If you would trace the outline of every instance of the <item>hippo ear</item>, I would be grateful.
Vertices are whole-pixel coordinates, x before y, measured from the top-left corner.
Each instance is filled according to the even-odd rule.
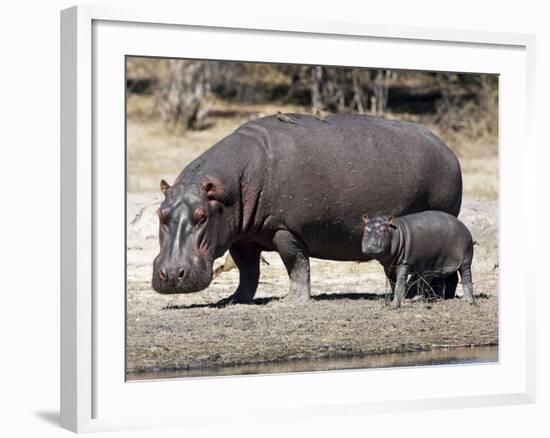
[[[165,194],[166,192],[170,187],[170,186],[163,178],[160,183],[160,186],[161,192]]]
[[[215,200],[219,194],[219,190],[215,183],[211,181],[204,181],[201,185],[201,187],[204,192],[206,196],[209,200]]]
[[[217,178],[209,177],[201,183],[201,188],[205,195],[208,200],[213,201],[218,201],[225,204],[228,200],[225,192],[225,188],[223,184]]]
[[[200,183],[200,187],[202,191],[206,197],[209,201],[216,201],[221,203],[227,206],[232,205],[235,201],[235,194],[236,190],[231,186],[224,183],[214,176],[206,176],[204,180]]]
[[[365,224],[369,222],[369,219],[367,214],[366,213],[362,215],[362,218]]]

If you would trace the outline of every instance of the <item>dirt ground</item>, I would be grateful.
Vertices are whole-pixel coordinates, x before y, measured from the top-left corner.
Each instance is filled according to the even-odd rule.
[[[231,108],[219,108],[212,127],[201,132],[189,132],[182,136],[171,136],[164,133],[160,125],[139,118],[139,102],[134,102],[133,115],[128,124],[127,269],[127,370],[129,378],[138,378],[143,373],[185,370],[320,358],[351,358],[380,353],[419,351],[453,347],[498,345],[498,244],[497,159],[494,146],[472,145],[458,150],[464,177],[464,201],[460,218],[470,229],[476,241],[473,274],[477,306],[473,307],[458,299],[432,302],[408,300],[400,310],[393,310],[388,306],[386,293],[388,289],[383,271],[377,263],[347,263],[311,259],[313,299],[309,303],[289,304],[280,300],[287,292],[289,278],[277,253],[262,253],[270,265],[262,265],[260,283],[254,304],[216,308],[212,305],[231,294],[239,283],[236,269],[221,274],[202,292],[184,295],[160,295],[151,289],[152,261],[158,251],[158,221],[155,210],[161,201],[158,185],[162,177],[171,182],[188,162],[247,119],[261,115],[253,107],[227,118]],[[215,267],[223,263],[221,259],[215,262]],[[463,294],[460,284],[456,294]]]
[[[128,283],[127,370],[133,373],[264,362],[308,358],[358,356],[371,353],[416,351],[442,347],[498,344],[498,263],[496,241],[497,204],[493,201],[466,202],[461,218],[469,226],[478,242],[473,267],[473,275],[478,306],[473,307],[459,299],[431,302],[410,300],[398,311],[389,308],[385,295],[387,287],[383,271],[377,263],[346,263],[312,259],[312,299],[310,303],[290,305],[278,299],[287,293],[288,279],[284,266],[277,253],[263,253],[270,266],[263,265],[255,305],[237,305],[225,308],[215,308],[213,304],[232,293],[238,283],[238,270],[225,272],[215,278],[210,287],[200,293],[180,295],[161,295],[150,289],[151,263],[157,252],[156,219],[154,209],[161,199],[155,195],[129,195],[128,254]],[[462,293],[460,284],[457,293]]]

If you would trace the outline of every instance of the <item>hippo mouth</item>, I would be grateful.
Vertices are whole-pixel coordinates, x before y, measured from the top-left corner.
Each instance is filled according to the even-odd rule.
[[[368,246],[363,246],[362,251],[363,254],[369,256],[374,257],[382,254],[385,252],[385,248],[381,245],[366,245]]]
[[[153,264],[153,274],[151,284],[153,289],[157,292],[164,294],[170,294],[193,293],[201,291],[207,288],[210,284],[213,278],[213,259],[207,255],[197,254],[187,259],[186,262],[180,263],[171,261],[167,263],[161,264],[161,256],[157,257]]]
[[[171,277],[167,278],[162,275],[160,271],[153,272],[152,287],[156,292],[163,294],[182,294],[199,292],[207,288],[211,283],[213,275],[213,270],[212,268],[205,270],[195,270],[180,277]]]

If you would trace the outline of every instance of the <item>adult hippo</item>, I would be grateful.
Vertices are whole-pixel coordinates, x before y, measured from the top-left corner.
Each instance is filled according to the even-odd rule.
[[[204,290],[212,281],[213,261],[229,250],[240,272],[239,286],[223,303],[249,303],[253,298],[258,285],[260,252],[278,251],[290,278],[289,300],[304,300],[310,296],[310,257],[342,261],[366,261],[370,259],[360,251],[363,232],[362,214],[400,216],[426,210],[439,210],[457,216],[461,207],[462,185],[460,165],[454,153],[430,131],[414,123],[395,121],[364,115],[333,115],[321,120],[309,115],[289,114],[267,117],[246,123],[216,144],[185,167],[171,187],[164,181],[160,182],[165,198],[158,211],[160,222],[160,252],[154,261],[152,287],[160,293],[185,293]]]

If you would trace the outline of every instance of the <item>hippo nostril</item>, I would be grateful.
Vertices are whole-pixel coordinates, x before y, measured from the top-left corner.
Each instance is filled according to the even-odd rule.
[[[178,275],[178,279],[183,279],[184,275],[184,273],[185,273],[183,269],[179,271]]]
[[[160,270],[159,271],[159,276],[161,280],[166,280],[167,276],[165,271],[162,269]]]

